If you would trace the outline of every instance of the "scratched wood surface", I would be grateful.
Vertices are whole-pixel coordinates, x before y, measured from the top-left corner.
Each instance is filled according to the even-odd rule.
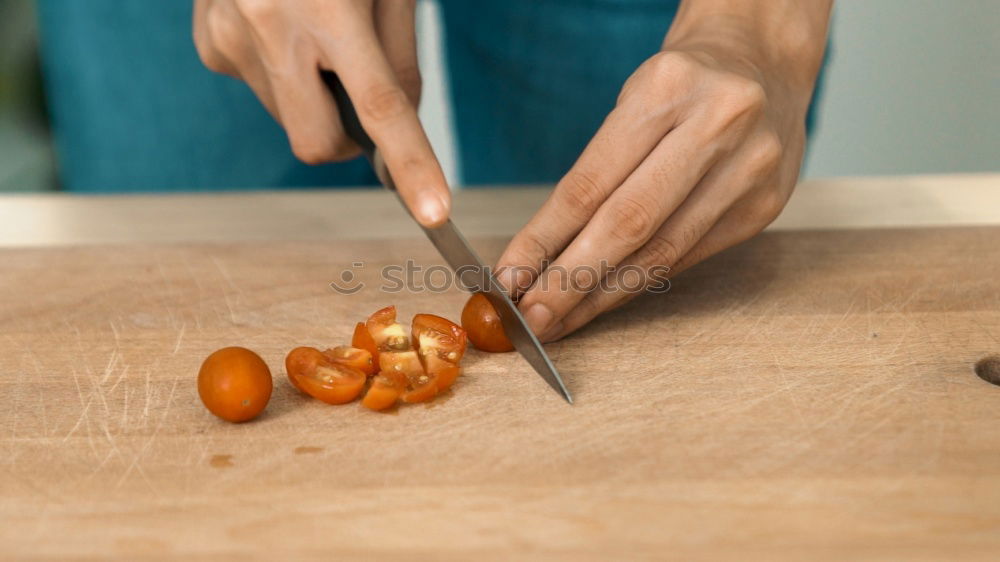
[[[679,277],[668,294],[643,298],[597,321],[577,336],[547,347],[578,400],[569,407],[515,355],[471,353],[454,391],[436,402],[379,415],[357,405],[328,406],[296,394],[284,378],[282,356],[296,345],[329,345],[348,340],[354,322],[386,303],[397,303],[404,319],[423,310],[457,318],[464,298],[459,292],[381,293],[379,268],[411,259],[422,265],[441,263],[426,241],[131,245],[4,249],[0,255],[0,559],[445,559],[502,558],[567,560],[677,557],[683,559],[993,559],[1000,550],[1000,389],[975,377],[971,365],[982,356],[1000,352],[1000,226],[963,228],[769,232]],[[199,403],[194,380],[202,358],[218,347],[235,344],[256,349],[273,368],[276,391],[263,417],[236,426],[214,419]],[[327,285],[358,260],[366,265],[352,269],[366,288],[352,296],[337,295]],[[476,240],[488,258],[502,250],[503,238]]]

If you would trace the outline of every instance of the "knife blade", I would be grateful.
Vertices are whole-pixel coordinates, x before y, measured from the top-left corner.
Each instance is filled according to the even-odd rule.
[[[517,351],[542,378],[551,387],[569,403],[573,404],[573,398],[551,360],[511,299],[450,218],[443,225],[433,228],[420,226],[429,239],[459,278],[461,285],[469,291],[482,291],[497,311],[505,332]],[[380,181],[386,189],[396,194],[405,209],[412,215],[399,193],[379,150],[362,126],[352,102],[343,85],[334,72],[322,71],[322,77],[334,96],[345,132],[360,146]]]

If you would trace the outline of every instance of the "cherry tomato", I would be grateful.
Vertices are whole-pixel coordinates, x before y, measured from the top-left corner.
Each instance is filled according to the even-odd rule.
[[[436,355],[429,355],[424,358],[425,373],[435,378],[437,389],[439,393],[449,389],[461,373],[461,369],[458,365],[451,362]]]
[[[394,306],[388,306],[372,314],[366,322],[366,326],[379,351],[402,350],[410,349],[410,343],[404,326],[396,322],[396,310]]]
[[[428,314],[418,314],[412,320],[412,341],[422,358],[433,355],[455,364],[461,360],[467,345],[466,331],[454,323],[439,316]]]
[[[358,322],[356,326],[352,339],[351,346],[357,348],[363,349],[369,352],[372,358],[372,362],[373,372],[379,372],[378,356],[379,350],[366,325],[364,322]]]
[[[322,354],[319,350],[311,347],[299,347],[292,350],[286,357],[285,361],[286,373],[291,384],[299,390],[305,392],[304,388],[299,384],[298,379],[293,373],[302,373],[313,372],[317,369],[318,365],[327,363],[330,360]]]
[[[372,355],[369,351],[349,346],[338,346],[334,348],[324,351],[323,354],[333,362],[355,368],[368,375],[374,374],[375,372]]]
[[[313,397],[329,404],[342,404],[354,400],[361,392],[367,379],[366,374],[355,368],[337,363],[315,348],[300,348],[292,350],[286,360],[289,378],[296,387]]]
[[[241,422],[253,419],[263,411],[269,401],[273,386],[271,373],[266,363],[253,351],[240,347],[228,347],[213,352],[202,364],[198,377],[198,389],[200,398],[208,410],[215,415],[230,422]]]
[[[380,353],[380,357],[381,373],[390,372],[404,375],[409,379],[413,379],[425,373],[416,351],[412,350],[406,351],[389,351]]]
[[[428,374],[421,374],[415,379],[411,379],[407,391],[402,394],[401,398],[403,402],[412,403],[426,402],[432,400],[438,393],[438,386],[436,376]]]
[[[483,293],[475,293],[468,301],[462,311],[461,320],[462,326],[466,332],[469,340],[478,349],[489,352],[511,352],[514,348],[504,331],[500,318],[495,309]]]
[[[402,375],[394,375],[390,372],[381,373],[373,378],[370,386],[362,401],[362,405],[370,409],[378,411],[386,409],[396,404],[406,387],[406,377]]]

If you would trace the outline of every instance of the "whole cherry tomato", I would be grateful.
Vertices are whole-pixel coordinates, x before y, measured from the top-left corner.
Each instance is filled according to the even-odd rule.
[[[511,351],[515,348],[505,333],[499,316],[493,306],[485,295],[481,293],[476,293],[470,297],[462,311],[461,320],[462,326],[472,344],[478,349],[489,352],[506,352]]]
[[[200,398],[208,410],[215,415],[230,422],[241,422],[253,419],[263,411],[269,401],[273,387],[271,373],[266,363],[253,351],[240,347],[228,347],[216,351],[207,357],[201,367],[198,377],[198,390]]]

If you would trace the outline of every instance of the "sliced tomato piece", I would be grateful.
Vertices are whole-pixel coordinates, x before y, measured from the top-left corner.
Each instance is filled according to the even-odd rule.
[[[412,403],[426,402],[432,400],[438,393],[438,388],[437,377],[434,375],[422,373],[414,379],[409,380],[408,390],[402,394],[401,398],[403,402]]]
[[[388,306],[372,314],[366,322],[366,326],[376,346],[379,351],[401,351],[410,349],[410,342],[405,327],[396,322],[396,310],[394,306]]]
[[[349,346],[339,346],[322,352],[333,362],[355,368],[363,372],[367,375],[375,374],[375,369],[373,359],[371,353],[367,350]]]
[[[461,368],[457,365],[436,355],[428,355],[423,357],[425,373],[435,378],[438,393],[443,392],[450,388],[461,373]]]
[[[370,386],[362,401],[362,405],[370,409],[378,411],[387,409],[396,404],[406,387],[406,377],[401,375],[394,376],[390,373],[380,373],[373,378]]]
[[[422,357],[433,355],[450,362],[456,364],[460,361],[467,347],[467,339],[465,330],[456,324],[442,317],[430,314],[418,314],[412,320],[412,341]]]
[[[328,359],[317,349],[310,347],[298,347],[289,352],[285,360],[286,373],[292,385],[299,390],[305,392],[303,388],[299,383],[298,379],[303,373],[315,372],[318,365],[327,363]]]
[[[364,322],[357,322],[352,339],[351,346],[368,351],[372,358],[373,372],[378,372],[379,368],[378,357],[379,350],[366,325]]]
[[[295,348],[285,360],[289,378],[294,386],[313,397],[329,404],[342,404],[354,400],[361,392],[367,379],[366,374],[355,368],[334,362],[326,355],[314,348]]]
[[[380,363],[382,367],[381,375],[400,377],[405,389],[400,398],[405,402],[423,402],[433,399],[437,392],[436,377],[426,373],[416,351],[411,350],[395,352],[381,352],[380,357]]]
[[[381,373],[391,372],[395,375],[401,375],[405,376],[407,380],[414,380],[419,376],[424,374],[423,366],[419,359],[417,352],[413,350],[406,351],[389,351],[380,353],[380,359]]]

